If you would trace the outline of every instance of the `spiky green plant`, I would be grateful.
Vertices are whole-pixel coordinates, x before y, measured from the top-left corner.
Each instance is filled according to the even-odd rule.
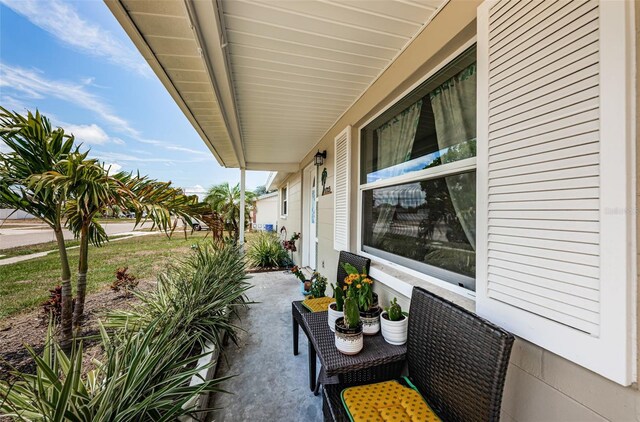
[[[225,335],[235,342],[237,338],[238,327],[232,323],[228,312],[234,313],[249,302],[245,294],[251,286],[247,281],[244,261],[239,247],[232,243],[212,244],[196,247],[189,258],[158,277],[158,289],[151,293],[133,292],[143,303],[130,311],[121,310],[108,312],[105,324],[107,328],[136,330],[143,329],[156,319],[163,319],[176,334],[186,333],[203,347],[205,343],[210,342],[220,346]]]
[[[395,298],[390,302],[390,306],[384,309],[387,313],[389,320],[394,321],[398,321],[402,319],[403,315],[401,307],[397,302],[397,298],[393,297]]]
[[[346,328],[352,329],[357,327],[360,321],[360,317],[357,300],[354,296],[348,295],[344,300],[344,321]]]
[[[332,283],[331,286],[332,287],[334,294],[333,296],[336,300],[336,311],[341,312],[344,310],[344,292],[340,286],[340,283],[336,283],[335,287]]]
[[[83,377],[83,343],[75,343],[67,355],[55,341],[51,327],[42,357],[38,356],[32,349],[27,348],[37,366],[37,374],[17,374],[20,379],[12,385],[0,381],[0,412],[21,421],[61,421],[96,422],[146,420],[163,421],[175,420],[182,416],[196,416],[191,400],[203,393],[221,391],[218,386],[223,379],[204,380],[198,385],[190,385],[191,378],[211,365],[197,366],[200,356],[192,354],[193,345],[187,333],[177,334],[166,328],[164,320],[154,320],[144,331],[122,331],[109,334],[101,325],[101,338],[105,353],[104,360],[92,362],[95,368],[90,370]]]
[[[278,236],[274,233],[261,231],[257,233],[255,237],[249,242],[246,256],[250,267],[267,268],[280,267],[286,265],[289,259],[287,253],[284,249]]]

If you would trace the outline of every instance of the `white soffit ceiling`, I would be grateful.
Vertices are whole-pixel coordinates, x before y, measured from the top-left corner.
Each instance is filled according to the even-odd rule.
[[[216,96],[211,78],[190,21],[185,2],[181,0],[106,0],[106,3],[180,107],[219,162],[226,167],[238,167],[239,162]]]
[[[304,157],[336,121],[391,63],[448,0],[104,0],[221,164],[227,167],[246,165],[246,169],[294,171]]]
[[[407,45],[446,1],[442,0],[346,0],[337,1],[316,0],[221,0],[223,21],[229,52],[232,76],[248,168],[263,167],[261,163],[299,163],[321,137]]]

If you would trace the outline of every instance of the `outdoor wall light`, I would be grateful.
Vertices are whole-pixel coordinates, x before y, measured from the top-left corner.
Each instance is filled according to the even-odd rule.
[[[327,156],[327,152],[325,149],[322,153],[318,150],[314,157],[314,162],[316,166],[322,166],[324,163],[324,158],[325,160]]]

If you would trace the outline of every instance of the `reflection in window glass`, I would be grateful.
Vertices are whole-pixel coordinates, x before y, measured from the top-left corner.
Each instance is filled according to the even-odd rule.
[[[437,267],[467,277],[475,278],[475,214],[476,206],[475,171],[439,178],[368,190],[363,192],[363,250],[374,253],[381,251],[414,261],[417,269],[429,273],[427,266]]]
[[[475,62],[468,65],[461,70],[457,68],[448,69],[436,78],[441,83],[436,85],[427,84],[409,97],[421,95],[419,99],[395,114],[381,124],[376,120],[362,130],[362,183],[370,183],[380,180],[402,175],[438,165],[476,156],[476,66]],[[393,113],[396,106],[389,111]],[[449,161],[444,160],[445,155]]]

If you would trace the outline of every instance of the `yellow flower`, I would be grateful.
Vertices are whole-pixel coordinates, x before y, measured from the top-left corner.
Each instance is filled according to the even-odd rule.
[[[354,280],[352,280],[348,278],[344,280],[346,281],[344,282],[348,285],[351,285],[353,281]]]
[[[347,286],[343,286],[343,290],[347,290]]]
[[[357,288],[359,289],[363,286],[361,284],[357,284],[356,287]]]
[[[363,282],[368,284],[372,284],[372,280],[369,278],[365,278],[363,281]]]

